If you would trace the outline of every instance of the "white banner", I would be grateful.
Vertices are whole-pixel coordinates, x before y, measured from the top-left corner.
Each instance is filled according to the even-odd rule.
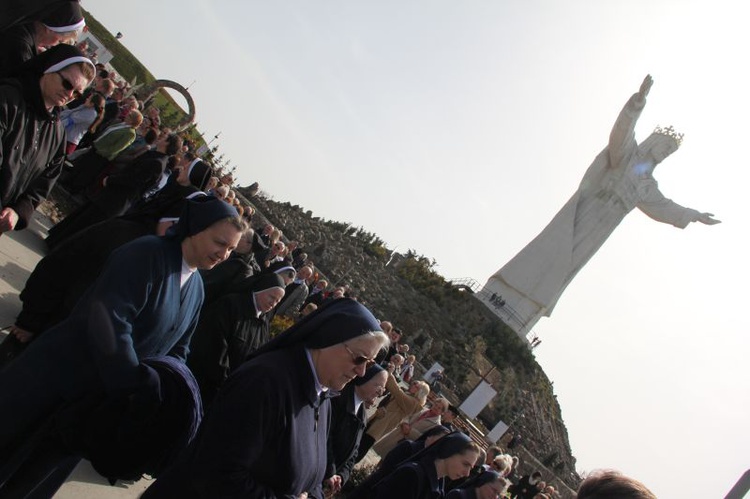
[[[489,441],[494,442],[492,443],[497,443],[504,434],[508,430],[509,426],[502,421],[499,421],[493,429],[487,434],[485,438]]]
[[[483,408],[487,406],[487,405],[497,393],[487,381],[481,381],[479,384],[461,405],[459,408],[462,411],[471,419],[475,418]]]

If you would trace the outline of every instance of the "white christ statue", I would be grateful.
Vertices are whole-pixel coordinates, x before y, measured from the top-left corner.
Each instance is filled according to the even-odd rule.
[[[671,127],[657,129],[639,145],[634,139],[634,127],[645,105],[653,80],[649,74],[643,81],[639,90],[626,103],[612,129],[607,147],[596,157],[584,176],[578,189],[542,232],[511,260],[490,278],[480,296],[523,338],[542,316],[550,316],[559,298],[574,277],[595,253],[629,212],[636,207],[654,220],[683,228],[693,221],[709,225],[720,223],[711,214],[684,207],[667,198],[661,193],[653,176],[654,167],[678,149],[683,135],[675,133]]]

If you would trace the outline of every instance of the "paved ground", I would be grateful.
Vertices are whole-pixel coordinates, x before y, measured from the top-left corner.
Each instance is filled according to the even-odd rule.
[[[48,219],[37,212],[31,225],[27,230],[0,235],[0,326],[4,328],[12,324],[21,307],[18,295],[23,288],[26,280],[36,264],[46,251],[43,239],[46,235],[47,228],[51,225]],[[148,486],[150,482],[146,480],[128,484],[119,483],[114,486],[109,485],[108,481],[96,473],[88,462],[82,462],[76,469],[68,481],[54,497],[61,499],[124,499],[137,498]],[[5,337],[5,332],[0,336]]]

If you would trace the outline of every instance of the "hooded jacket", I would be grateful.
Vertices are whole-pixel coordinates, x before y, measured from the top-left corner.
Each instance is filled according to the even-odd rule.
[[[47,195],[61,172],[65,153],[65,133],[56,111],[48,112],[44,104],[38,79],[30,78],[0,80],[0,209],[9,207],[18,213],[19,219],[15,229],[20,230],[26,227],[35,209]]]

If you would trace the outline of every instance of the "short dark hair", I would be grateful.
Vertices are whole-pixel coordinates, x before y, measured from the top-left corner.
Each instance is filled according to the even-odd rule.
[[[181,150],[182,146],[182,140],[177,134],[171,134],[168,139],[166,151],[166,154],[171,156],[175,154]]]
[[[593,473],[586,478],[581,484],[578,490],[577,499],[656,499],[656,496],[644,485],[640,482],[624,475],[617,471],[611,470],[601,470]]]
[[[158,138],[158,133],[155,129],[151,128],[150,127],[144,136],[144,140],[145,140],[147,144],[153,144]]]

